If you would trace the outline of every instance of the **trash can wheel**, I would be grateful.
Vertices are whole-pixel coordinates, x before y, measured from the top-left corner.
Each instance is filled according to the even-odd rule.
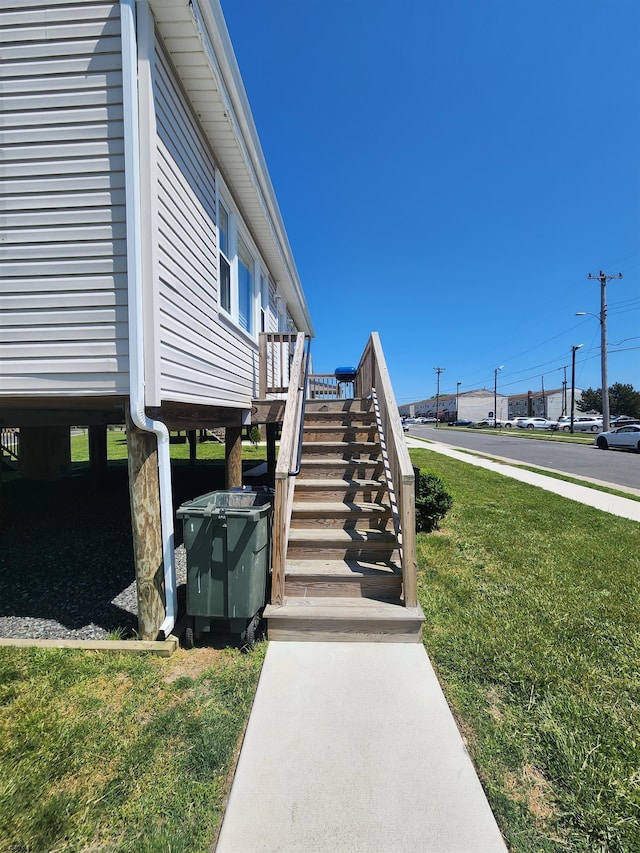
[[[194,626],[192,622],[189,622],[185,628],[183,639],[183,647],[186,649],[193,649],[195,644],[194,631]]]
[[[246,630],[246,645],[252,650],[255,646],[256,642],[264,637],[266,630],[266,624],[262,617],[263,609],[261,607],[248,622]]]

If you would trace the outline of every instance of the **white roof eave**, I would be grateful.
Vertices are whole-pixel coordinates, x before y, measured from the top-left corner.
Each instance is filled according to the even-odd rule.
[[[158,29],[180,78],[181,82],[214,153],[216,161],[275,280],[298,330],[314,334],[308,307],[262,150],[220,5],[218,0],[148,0]]]

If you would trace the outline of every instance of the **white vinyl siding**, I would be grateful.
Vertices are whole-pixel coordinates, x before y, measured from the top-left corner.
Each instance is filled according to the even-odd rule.
[[[257,343],[241,332],[223,311],[218,284],[218,231],[216,225],[216,199],[215,164],[197,122],[188,105],[160,43],[156,47],[155,94],[157,133],[159,220],[158,246],[160,275],[159,289],[161,374],[160,378],[162,399],[174,401],[217,404],[224,403],[247,407],[257,392],[258,370]]]
[[[40,0],[24,0],[0,11],[0,40],[2,44],[3,121],[0,136],[3,187],[0,288],[0,393],[7,395],[128,394],[128,344],[120,11],[118,2],[45,3]]]

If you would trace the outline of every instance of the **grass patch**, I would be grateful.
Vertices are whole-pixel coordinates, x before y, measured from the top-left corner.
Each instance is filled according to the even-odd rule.
[[[637,523],[612,516],[502,476],[426,450],[410,450],[413,463],[442,477],[455,501],[438,535],[419,534],[419,595],[426,617],[424,642],[463,732],[502,830],[513,851],[640,851],[640,570]]]
[[[459,448],[454,448],[460,453],[469,455],[471,457],[478,457],[503,465],[507,465],[514,468],[525,470],[555,479],[589,488],[609,494],[640,502],[640,496],[633,493],[604,486],[589,480],[585,480],[569,476],[556,471],[545,469],[541,469],[514,461],[505,462],[503,458],[493,457],[483,452],[476,452],[467,448]]]
[[[107,457],[110,462],[127,461],[127,440],[125,431],[119,429],[107,431]],[[77,466],[89,463],[89,450],[88,435],[86,431],[71,436],[71,461]],[[215,441],[208,441],[197,444],[197,461],[225,461],[225,445]],[[244,441],[242,451],[243,460],[253,460],[260,461],[266,458],[266,451],[264,447],[256,446],[250,442]],[[187,441],[183,443],[174,443],[170,445],[170,457],[172,461],[189,461],[189,445]]]
[[[59,851],[76,850],[208,852],[221,816],[225,784],[254,695],[266,645],[262,643],[251,655],[232,650],[199,649],[193,652],[180,651],[168,659],[62,650],[0,649],[0,833],[1,850]]]

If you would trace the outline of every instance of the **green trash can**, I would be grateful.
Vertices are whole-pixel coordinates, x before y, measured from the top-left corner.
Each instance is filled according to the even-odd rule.
[[[176,514],[183,520],[183,535],[187,560],[186,608],[189,619],[184,637],[184,645],[192,648],[194,640],[204,632],[239,634],[253,646],[266,600],[269,565],[272,496],[267,493],[231,490],[213,492],[183,503]]]

